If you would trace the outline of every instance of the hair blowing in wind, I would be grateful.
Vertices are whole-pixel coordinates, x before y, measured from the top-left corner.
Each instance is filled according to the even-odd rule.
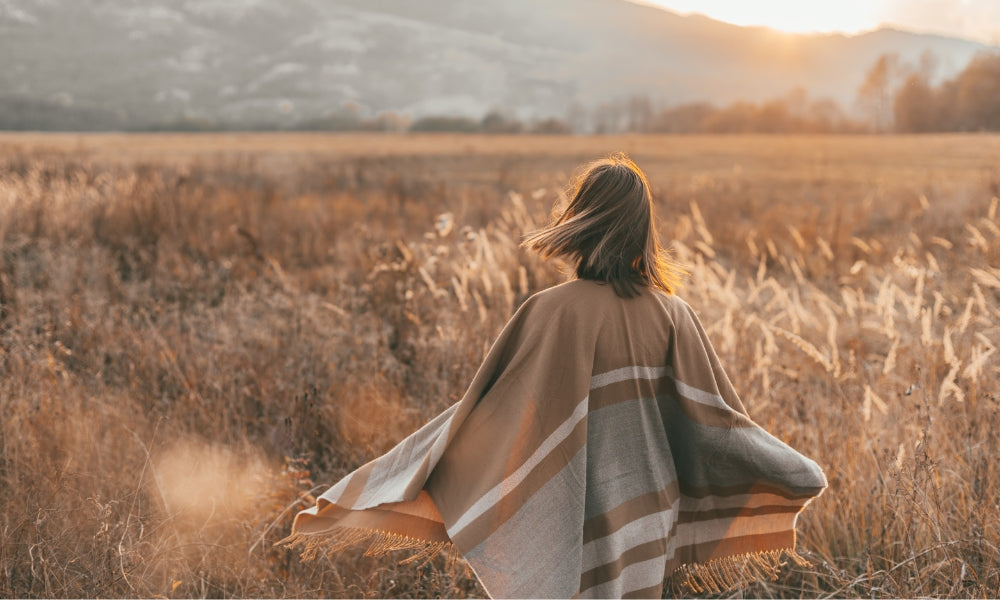
[[[609,283],[620,297],[634,297],[642,286],[655,287],[671,295],[678,288],[683,270],[670,259],[660,243],[655,226],[655,213],[648,181],[640,168],[622,152],[590,163],[572,184],[569,204],[551,225],[528,236],[522,244],[536,251],[546,258],[557,256],[565,257],[575,264],[576,274],[579,278]]]

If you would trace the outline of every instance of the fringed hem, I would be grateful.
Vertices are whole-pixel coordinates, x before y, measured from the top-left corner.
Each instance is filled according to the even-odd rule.
[[[799,566],[808,567],[812,564],[791,548],[741,554],[712,560],[700,564],[696,563],[685,564],[675,570],[670,577],[672,583],[690,592],[698,594],[707,593],[718,594],[742,588],[758,580],[776,580],[781,569],[788,564],[786,558]]]
[[[440,553],[447,553],[446,565],[449,570],[453,569],[458,559],[458,550],[451,541],[433,542],[392,532],[370,529],[347,527],[338,527],[331,530],[313,534],[295,533],[273,544],[293,549],[301,547],[300,558],[304,561],[314,560],[320,551],[335,553],[356,545],[369,544],[363,556],[374,557],[382,557],[394,551],[415,550],[416,552],[400,561],[400,564],[418,563],[424,565]]]

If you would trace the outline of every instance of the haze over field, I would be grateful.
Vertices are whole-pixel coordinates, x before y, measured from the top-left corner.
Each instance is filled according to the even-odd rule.
[[[925,52],[935,56],[934,80],[939,81],[960,71],[972,56],[991,47],[981,42],[885,29],[853,36],[784,34],[758,27],[744,27],[621,0],[484,0],[473,3],[456,0],[338,0],[288,0],[280,3],[255,0],[194,0],[161,5],[132,0],[77,2],[54,0],[1,0],[0,5],[0,53],[8,64],[0,73],[0,127],[15,127],[17,119],[42,129],[131,129],[195,120],[249,127],[289,127],[308,120],[347,114],[370,116],[389,111],[413,118],[440,113],[478,118],[497,108],[522,119],[563,118],[575,111],[641,94],[660,106],[696,101],[726,103],[738,100],[761,101],[802,87],[812,98],[829,98],[849,109],[867,70],[882,53],[897,53],[904,64],[917,65]]]
[[[856,34],[882,27],[901,28],[910,31],[976,40],[996,45],[1000,39],[1000,4],[992,0],[841,0],[837,2],[814,2],[804,3],[793,0],[757,0],[751,3],[740,0],[632,0],[636,2],[661,6],[679,13],[699,13],[731,24],[766,26],[783,31],[805,33],[837,33]]]
[[[461,397],[502,326],[529,295],[565,279],[557,265],[519,247],[523,235],[543,225],[574,168],[591,158],[624,149],[646,170],[657,205],[660,233],[691,272],[680,293],[695,309],[752,419],[823,466],[831,486],[799,519],[797,547],[813,566],[790,566],[778,582],[756,582],[744,595],[754,598],[995,598],[1000,581],[1000,270],[1000,135],[859,136],[536,136],[319,134],[103,135],[1,134],[0,142],[0,597],[247,597],[452,598],[485,596],[470,572],[447,569],[443,557],[423,567],[363,556],[364,547],[308,563],[273,543],[287,535],[293,515],[340,477],[382,453]]]

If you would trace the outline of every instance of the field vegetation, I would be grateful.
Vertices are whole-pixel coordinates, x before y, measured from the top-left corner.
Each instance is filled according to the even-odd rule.
[[[831,486],[800,518],[799,550],[813,566],[789,568],[782,580],[755,584],[745,594],[773,597],[997,597],[1000,589],[1000,136],[480,137],[476,136],[292,135],[47,136],[0,135],[0,597],[377,597],[476,596],[484,593],[464,569],[447,570],[442,560],[417,568],[363,556],[363,548],[308,563],[272,544],[288,533],[292,516],[338,478],[380,453],[460,397],[494,336],[526,296],[564,279],[559,264],[545,263],[518,247],[520,236],[545,222],[575,166],[616,150],[625,150],[647,171],[657,200],[662,234],[692,273],[680,293],[696,308],[754,420],[824,466]]]

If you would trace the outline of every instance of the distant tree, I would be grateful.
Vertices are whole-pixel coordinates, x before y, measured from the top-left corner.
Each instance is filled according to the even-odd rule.
[[[35,100],[16,96],[11,96],[0,93],[0,130],[30,130],[95,131],[115,129],[122,129],[128,126],[135,127],[127,118],[120,117],[108,109],[72,106],[59,103]]]
[[[968,131],[983,130],[1000,131],[1000,54],[981,54],[974,57],[954,81],[954,110],[957,114],[959,129]]]
[[[362,121],[354,114],[339,111],[328,113],[320,117],[304,120],[295,125],[293,129],[308,131],[354,131],[362,128]]]
[[[554,117],[550,117],[537,122],[531,126],[530,133],[537,134],[562,135],[572,133],[571,127],[564,121]]]
[[[935,87],[929,83],[934,64],[925,57],[918,71],[910,74],[895,95],[893,106],[896,123],[896,130],[904,132],[949,131],[1000,131],[1000,54],[988,53],[975,56],[958,76]]]
[[[416,120],[410,127],[410,131],[417,132],[474,132],[479,130],[479,122],[471,118],[460,116],[427,116]]]
[[[627,123],[626,127],[628,131],[640,133],[649,131],[651,127],[653,118],[653,113],[652,104],[648,96],[644,95],[636,95],[631,97],[627,100],[625,110]]]
[[[904,82],[896,94],[893,105],[894,112],[895,130],[902,132],[911,132],[915,133],[937,131],[946,128],[947,124],[938,105],[938,96],[923,73],[913,73]]]
[[[763,133],[786,133],[801,130],[801,126],[797,128],[785,99],[775,99],[765,103],[758,109],[751,112],[752,116],[749,125],[752,131]]]
[[[869,116],[876,131],[881,132],[886,131],[891,124],[892,116],[892,98],[894,90],[894,85],[901,71],[898,54],[883,54],[875,62],[867,73],[864,81],[857,91],[858,102],[864,112]]]
[[[175,132],[204,132],[223,131],[227,128],[224,125],[207,118],[186,115],[174,119],[153,123],[141,128],[141,130],[152,131]],[[260,124],[257,128],[264,128]]]
[[[411,124],[411,119],[407,115],[391,111],[379,112],[373,119],[361,121],[361,129],[368,131],[401,132],[408,130]]]
[[[625,130],[625,122],[623,111],[620,103],[614,102],[606,102],[597,106],[593,113],[594,133],[601,134],[608,134],[619,133]]]
[[[785,95],[782,99],[784,102],[789,115],[794,119],[805,119],[809,110],[809,100],[807,90],[800,86],[794,88]]]
[[[494,110],[487,113],[482,119],[480,123],[480,129],[484,132],[498,134],[511,134],[523,132],[524,127],[523,123],[515,118],[506,116],[498,110]]]
[[[758,108],[752,102],[738,101],[726,107],[715,111],[703,121],[703,131],[710,133],[748,133],[754,131],[754,123]]]
[[[811,102],[806,110],[804,118],[808,124],[807,132],[814,133],[830,133],[842,131],[846,120],[840,107],[834,100],[826,98]]]
[[[590,117],[589,112],[582,104],[577,101],[573,101],[567,110],[565,121],[572,131],[576,133],[583,133],[590,131]]]
[[[651,125],[651,131],[661,133],[697,133],[705,130],[705,120],[719,109],[706,102],[696,102],[683,104],[665,109],[655,116]]]

